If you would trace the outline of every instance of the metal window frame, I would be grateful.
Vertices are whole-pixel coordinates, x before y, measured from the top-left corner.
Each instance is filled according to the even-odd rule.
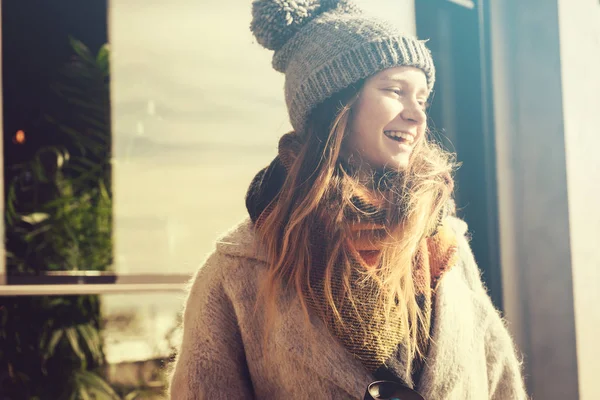
[[[141,274],[139,275],[117,275],[116,282],[103,284],[91,283],[41,284],[5,284],[6,280],[6,275],[0,275],[0,297],[7,296],[44,296],[77,295],[102,294],[121,293],[162,292],[166,291],[181,292],[185,290],[191,278],[192,274],[172,274],[168,275],[148,274]]]

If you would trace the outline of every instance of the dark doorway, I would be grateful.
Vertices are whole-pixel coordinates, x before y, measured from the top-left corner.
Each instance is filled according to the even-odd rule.
[[[11,181],[11,165],[28,160],[42,146],[54,143],[53,128],[44,120],[44,115],[53,99],[50,93],[50,85],[55,80],[60,69],[73,54],[69,41],[70,36],[84,43],[95,54],[101,46],[107,42],[107,0],[66,0],[56,1],[34,0],[2,1],[2,76],[3,104],[5,183]],[[25,134],[23,139],[16,136],[20,130]]]
[[[430,111],[431,125],[439,133],[444,144],[456,153],[462,165],[457,174],[457,213],[468,223],[471,236],[471,246],[493,301],[498,308],[502,309],[502,294],[500,262],[495,151],[490,79],[489,52],[485,1],[473,2],[469,0],[417,0],[415,5],[418,38],[429,39],[428,46],[432,51],[437,70],[436,88]]]

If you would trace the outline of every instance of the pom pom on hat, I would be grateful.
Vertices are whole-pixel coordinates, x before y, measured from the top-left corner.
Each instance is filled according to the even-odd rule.
[[[339,4],[346,4],[349,0],[255,0],[252,5],[252,21],[250,27],[259,44],[268,49],[277,51],[299,30],[310,21],[322,13],[334,8]]]
[[[321,8],[321,12],[323,12],[336,8],[345,12],[353,13],[358,14],[362,14],[362,10],[355,4],[353,0],[320,0]]]

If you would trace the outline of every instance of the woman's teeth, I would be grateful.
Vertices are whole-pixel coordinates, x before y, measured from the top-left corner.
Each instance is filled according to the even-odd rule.
[[[394,140],[403,142],[407,144],[412,144],[413,140],[414,142],[414,137],[411,135],[403,132],[397,131],[384,131],[384,134],[391,139]]]

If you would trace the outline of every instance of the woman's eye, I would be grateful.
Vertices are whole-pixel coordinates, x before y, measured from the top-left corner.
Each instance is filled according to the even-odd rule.
[[[396,94],[400,96],[404,94],[404,91],[401,89],[395,88],[391,88],[389,89],[385,89],[388,91]]]
[[[384,90],[395,94],[400,97],[406,95],[405,91],[403,89],[399,88],[389,88]],[[425,110],[429,107],[430,103],[425,100],[417,100],[417,102],[422,109]]]

